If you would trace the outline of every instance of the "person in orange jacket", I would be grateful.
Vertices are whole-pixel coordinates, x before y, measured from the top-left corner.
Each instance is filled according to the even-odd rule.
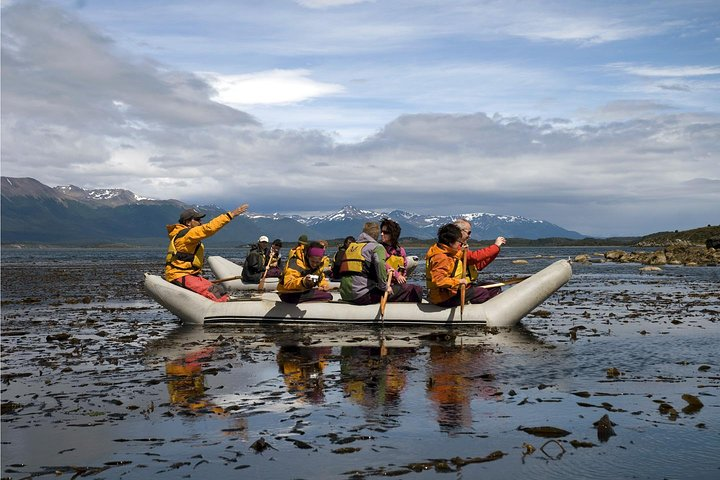
[[[203,225],[202,218],[206,215],[194,208],[187,209],[181,212],[178,223],[166,226],[170,241],[166,258],[165,277],[167,281],[183,287],[202,295],[214,301],[222,302],[227,301],[228,295],[222,295],[222,287],[213,283],[201,276],[204,260],[204,248],[202,240],[213,235],[237,216],[247,211],[249,205],[243,204],[234,210],[221,214]]]
[[[431,303],[445,307],[451,307],[460,305],[460,285],[466,284],[466,303],[481,303],[500,293],[501,289],[497,287],[488,289],[472,285],[467,270],[463,272],[462,259],[464,246],[462,240],[464,234],[456,224],[446,224],[438,230],[438,242],[430,247],[426,255],[426,280],[429,293],[427,298]],[[480,270],[493,261],[500,252],[500,246],[506,242],[505,237],[498,237],[493,245],[483,249],[467,253],[467,266]]]

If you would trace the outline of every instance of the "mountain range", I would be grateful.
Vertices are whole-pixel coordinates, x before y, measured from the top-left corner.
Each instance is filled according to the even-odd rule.
[[[73,185],[50,187],[32,178],[0,177],[2,227],[1,238],[3,244],[26,243],[69,245],[125,244],[138,245],[164,245],[167,239],[165,225],[175,223],[181,210],[193,206],[213,217],[227,210],[216,205],[191,205],[176,199],[161,200],[146,198],[124,189],[101,189],[87,190]],[[261,235],[293,243],[302,233],[311,238],[335,239],[359,234],[365,222],[391,218],[401,225],[403,238],[431,239],[435,237],[438,227],[461,217],[469,219],[473,225],[473,239],[493,239],[500,235],[510,238],[534,239],[556,237],[578,239],[584,236],[551,223],[522,217],[487,213],[471,213],[441,216],[416,214],[399,210],[380,212],[360,209],[347,205],[328,215],[304,217],[296,215],[248,213],[230,223],[210,239],[208,243],[225,244],[252,243]]]

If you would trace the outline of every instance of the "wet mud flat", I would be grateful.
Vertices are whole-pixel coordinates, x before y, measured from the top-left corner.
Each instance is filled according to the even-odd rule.
[[[720,367],[717,353],[720,342],[720,269],[678,267],[651,274],[640,273],[636,265],[576,265],[572,281],[522,321],[522,327],[509,330],[467,329],[408,329],[185,327],[147,298],[141,288],[142,271],[158,272],[158,263],[151,253],[123,258],[100,254],[83,258],[60,254],[31,261],[2,259],[2,478],[206,478],[213,476],[248,478],[374,478],[387,475],[409,478],[513,478],[717,478],[720,473]],[[524,275],[543,268],[542,260],[518,266],[496,262],[498,271]]]

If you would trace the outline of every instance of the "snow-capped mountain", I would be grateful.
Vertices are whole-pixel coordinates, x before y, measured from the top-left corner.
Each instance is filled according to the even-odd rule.
[[[123,189],[99,189],[85,190],[74,185],[49,187],[31,178],[2,177],[2,234],[4,242],[48,241],[47,225],[53,225],[52,238],[69,242],[116,241],[133,234],[132,242],[137,242],[139,238],[163,241],[163,235],[158,235],[157,226],[176,222],[179,210],[193,206],[207,213],[210,218],[223,213],[227,209],[217,205],[192,205],[176,200],[153,200]],[[234,242],[255,242],[261,234],[291,242],[303,234],[316,239],[338,239],[349,235],[358,236],[365,222],[391,218],[401,225],[403,238],[433,239],[439,227],[460,218],[467,218],[473,225],[473,239],[489,240],[501,235],[511,238],[533,239],[555,237],[578,239],[584,236],[548,222],[516,216],[477,212],[442,215],[423,215],[400,210],[385,212],[361,209],[350,205],[346,205],[339,210],[328,214],[305,217],[274,212],[270,214],[250,212],[232,223],[216,236],[216,240],[224,238]],[[141,225],[136,222],[138,218],[144,219]],[[135,228],[127,229],[128,224],[133,224]]]
[[[426,239],[435,237],[438,227],[461,218],[469,220],[473,225],[473,237],[479,239],[490,239],[500,235],[533,239],[549,237],[584,238],[581,234],[563,228],[545,221],[510,215],[500,215],[482,212],[464,213],[440,216],[436,215],[422,215],[400,210],[385,212],[360,209],[347,205],[338,211],[321,216],[314,216],[304,219],[296,217],[299,222],[321,232],[330,238],[338,238],[349,234],[357,235],[365,222],[374,221],[378,222],[385,218],[393,219],[401,225],[402,236]]]
[[[358,220],[362,220],[363,222],[374,221],[380,221],[386,214],[369,210],[364,210],[356,208],[350,205],[346,205],[341,210],[322,216],[313,216],[303,219],[302,217],[298,217],[298,221],[304,224],[312,227],[313,226],[329,222],[344,222]]]

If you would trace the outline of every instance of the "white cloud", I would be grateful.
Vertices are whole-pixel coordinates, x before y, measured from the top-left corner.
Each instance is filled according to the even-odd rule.
[[[296,0],[298,4],[299,4],[308,8],[317,9],[321,9],[328,8],[345,6],[368,2],[373,0]]]
[[[697,65],[675,66],[661,66],[643,65],[623,63],[615,63],[607,66],[611,69],[622,71],[629,74],[646,77],[682,78],[704,76],[720,75],[720,66],[707,66]]]
[[[393,207],[425,213],[488,211],[544,219],[587,234],[641,233],[713,221],[720,198],[720,117],[713,78],[719,67],[688,60],[686,67],[627,62],[595,64],[596,55],[611,56],[607,51],[582,52],[614,39],[654,34],[650,26],[644,32],[640,16],[610,24],[602,39],[602,12],[518,12],[534,3],[448,3],[441,8],[420,0],[416,3],[363,3],[351,7],[312,10],[293,5],[274,10],[267,2],[246,3],[241,29],[228,4],[214,4],[196,14],[218,23],[200,23],[191,40],[164,20],[152,39],[154,53],[167,49],[193,67],[181,68],[120,49],[117,39],[52,4],[28,1],[2,8],[2,171],[6,176],[32,176],[49,185],[74,184],[89,188],[125,187],[143,196],[234,206],[239,201],[251,201],[254,211],[322,211],[348,203],[381,210]],[[125,23],[112,23],[116,35],[136,27],[137,14],[114,5],[112,19],[126,11]],[[196,49],[218,65],[199,69],[188,52]],[[179,2],[171,8],[184,7],[182,20],[194,4]],[[230,19],[220,18],[218,5],[228,10]],[[242,70],[237,65],[239,48],[244,48]],[[589,112],[588,118],[578,118],[577,111]],[[226,45],[233,59],[225,63]],[[526,42],[524,38],[556,40]],[[245,38],[231,36],[249,30]],[[590,20],[573,24],[574,17]]]
[[[277,69],[273,70],[246,74],[230,75],[206,72],[198,73],[213,86],[217,93],[212,99],[224,104],[240,108],[252,105],[271,105],[296,103],[323,96],[335,94],[345,90],[341,85],[316,81],[310,78],[312,72],[305,69],[282,70]]]

